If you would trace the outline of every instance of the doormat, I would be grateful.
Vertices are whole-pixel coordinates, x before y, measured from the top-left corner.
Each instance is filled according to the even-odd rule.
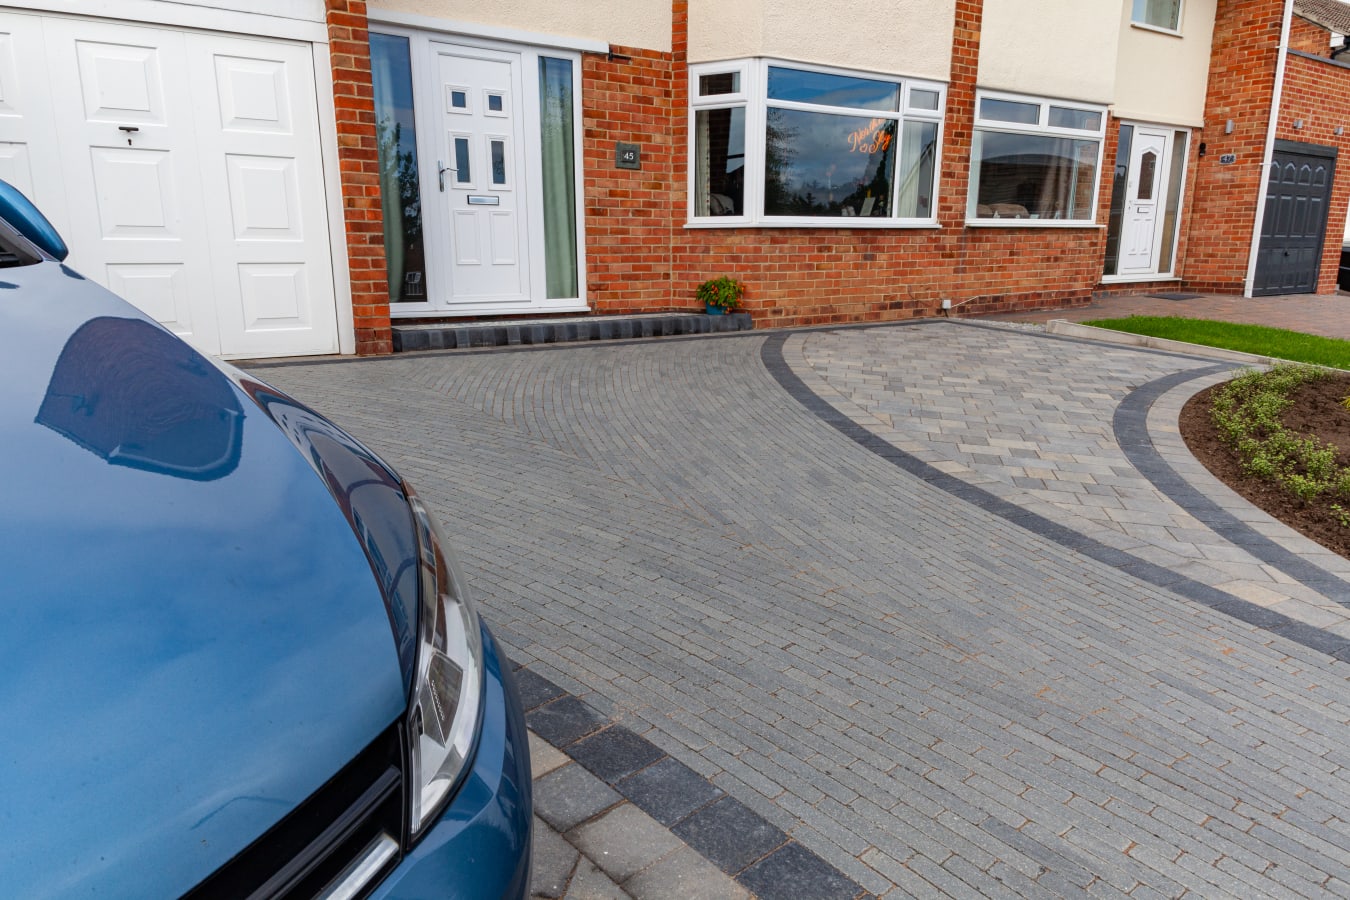
[[[1205,295],[1190,293],[1157,293],[1148,295],[1148,297],[1177,301],[1200,298]]]

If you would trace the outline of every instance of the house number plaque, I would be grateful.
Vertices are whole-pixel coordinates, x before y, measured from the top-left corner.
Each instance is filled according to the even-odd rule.
[[[1235,163],[1237,158],[1235,154],[1222,154],[1219,158],[1219,163],[1222,165],[1231,165]]]
[[[640,145],[630,143],[616,142],[615,163],[615,168],[641,170]]]

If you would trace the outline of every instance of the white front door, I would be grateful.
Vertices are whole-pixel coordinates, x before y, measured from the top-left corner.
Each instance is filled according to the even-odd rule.
[[[71,266],[117,292],[204,352],[236,358],[338,352],[337,328],[311,51],[309,45],[63,17],[0,14],[0,73],[4,73],[5,49],[36,40],[46,60],[20,67],[14,97],[46,96],[46,106],[6,118],[0,130],[0,171],[29,169],[35,202],[47,209],[71,246]],[[49,162],[60,170],[62,190],[53,190],[43,167]]]
[[[1167,131],[1136,128],[1131,148],[1118,273],[1123,274],[1141,274],[1157,272],[1157,254],[1160,237],[1158,216],[1166,184],[1166,167],[1169,157],[1166,152],[1169,136]]]
[[[526,304],[531,299],[530,270],[526,257],[529,246],[526,176],[520,54],[434,42],[435,60],[438,144],[434,170],[423,175],[423,197],[431,197],[447,227],[441,230],[442,258],[449,261],[448,292],[440,290],[437,304],[445,307]]]

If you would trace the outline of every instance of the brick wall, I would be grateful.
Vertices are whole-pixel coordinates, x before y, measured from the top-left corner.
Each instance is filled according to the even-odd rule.
[[[1277,138],[1338,148],[1331,201],[1328,207],[1326,233],[1317,288],[1317,293],[1335,293],[1339,253],[1344,236],[1348,208],[1350,204],[1350,134],[1335,135],[1335,127],[1350,133],[1350,69],[1327,60],[1290,55],[1287,61],[1280,114],[1276,134]],[[1295,130],[1294,122],[1302,120],[1303,127]]]
[[[1182,262],[1183,289],[1236,294],[1243,292],[1258,197],[1263,183],[1262,162],[1278,53],[1283,7],[1283,0],[1218,0],[1205,111],[1206,127],[1196,133],[1195,140],[1206,144],[1206,155],[1198,158],[1192,171],[1195,184],[1186,228],[1187,252]],[[1222,154],[1235,154],[1236,162],[1230,166],[1219,163]],[[1225,123],[1232,119],[1234,132],[1225,135]]]
[[[585,185],[584,191],[587,261],[587,296],[597,313],[636,312],[669,309],[672,262],[672,194],[676,191],[675,167],[683,171],[683,144],[677,146],[673,110],[675,55],[617,46],[608,54],[585,54],[582,65],[583,137]],[[641,149],[641,170],[618,169],[615,165],[615,142],[637,143]]]
[[[1318,25],[1295,14],[1291,20],[1291,27],[1288,45],[1290,49],[1324,57],[1330,54],[1330,32]]]
[[[331,59],[344,222],[350,275],[357,354],[365,355],[391,353],[392,344],[385,263],[373,95],[365,0],[325,0]]]

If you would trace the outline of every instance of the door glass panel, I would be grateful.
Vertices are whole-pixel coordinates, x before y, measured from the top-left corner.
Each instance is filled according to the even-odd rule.
[[[1157,172],[1157,155],[1152,151],[1147,151],[1141,156],[1140,163],[1139,182],[1137,196],[1137,200],[1150,200],[1154,198],[1154,189]]]
[[[468,95],[467,91],[462,90],[450,89],[450,106],[452,110],[466,110],[468,106],[467,101]]]
[[[425,265],[409,46],[408,38],[371,33],[370,42],[383,229],[389,296],[391,302],[425,301],[427,297],[424,279]]]
[[[489,112],[500,112],[504,111],[504,99],[502,95],[498,94],[487,94],[487,108]]]
[[[1159,261],[1159,272],[1167,273],[1172,271],[1172,259],[1176,238],[1185,161],[1188,147],[1188,131],[1176,131],[1173,137],[1172,154],[1170,162],[1169,180],[1165,205],[1161,247]]]
[[[574,84],[573,64],[571,60],[539,57],[540,117],[546,296],[550,299],[579,298],[575,175]]]
[[[492,140],[489,142],[490,148],[490,157],[492,176],[492,185],[503,186],[507,184],[505,153],[505,142],[501,140]]]
[[[467,137],[455,137],[454,142],[455,168],[455,182],[463,184],[471,183],[470,142]]]
[[[1134,129],[1131,125],[1120,124],[1112,183],[1111,201],[1108,215],[1107,238],[1105,252],[1104,274],[1113,275],[1118,273],[1120,244],[1124,210],[1128,193],[1127,186],[1128,166],[1130,157]]]

